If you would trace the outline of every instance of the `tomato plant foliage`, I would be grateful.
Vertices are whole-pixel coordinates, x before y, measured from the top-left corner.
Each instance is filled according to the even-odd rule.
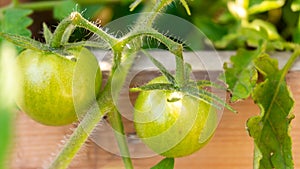
[[[253,168],[293,168],[293,162],[291,148],[291,138],[289,134],[290,127],[290,123],[294,116],[291,111],[293,107],[294,103],[286,83],[284,79],[285,75],[285,67],[281,70],[278,69],[278,64],[276,60],[272,59],[267,55],[262,55],[254,61],[257,68],[264,76],[265,80],[256,86],[253,93],[253,99],[259,106],[261,110],[261,115],[253,117],[248,120],[247,125],[250,135],[254,138],[256,158],[254,159],[258,165]]]
[[[10,33],[30,37],[31,35],[30,29],[29,31],[27,27],[31,25],[33,21],[32,19],[28,17],[33,11],[29,9],[24,9],[13,8],[9,9],[6,9],[2,14],[2,16],[0,13],[0,24],[1,32]],[[0,44],[2,39],[3,38],[0,38]]]
[[[16,72],[17,68],[15,64],[15,57],[17,53],[15,48],[12,44],[4,43],[0,45],[0,131],[1,129],[0,136],[0,168],[7,168],[7,162],[9,157],[6,155],[10,152],[9,148],[13,145],[11,143],[13,139],[13,127],[14,109],[15,107],[14,100],[17,93],[15,88],[17,84],[15,76],[17,78]]]

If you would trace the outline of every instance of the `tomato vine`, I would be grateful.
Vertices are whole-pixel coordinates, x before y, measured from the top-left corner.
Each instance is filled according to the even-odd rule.
[[[158,16],[175,0],[158,0],[153,4],[149,2],[146,15],[140,18],[130,32],[119,38],[108,33],[86,19],[78,12],[73,12],[61,21],[53,33],[44,24],[44,33],[46,44],[30,39],[30,34],[26,28],[32,21],[27,17],[33,10],[53,8],[59,2],[35,2],[22,4],[15,0],[10,5],[0,9],[0,20],[3,13],[19,12],[20,17],[24,17],[26,21],[21,26],[22,32],[12,32],[3,23],[9,21],[6,17],[0,27],[5,28],[0,31],[0,36],[24,48],[28,49],[58,53],[62,50],[80,46],[84,46],[111,49],[113,53],[113,65],[107,83],[97,99],[97,102],[93,103],[69,139],[50,165],[48,169],[62,169],[67,167],[104,115],[108,116],[114,131],[125,167],[129,169],[133,168],[128,148],[120,113],[113,101],[118,95],[136,56],[131,54],[140,49],[142,44],[129,45],[138,38],[151,37],[164,44],[169,51],[175,55],[176,65],[175,75],[173,75],[161,64],[150,55],[145,53],[165,77],[167,82],[142,86],[130,90],[135,91],[169,90],[183,93],[205,102],[217,108],[219,104],[234,112],[236,112],[229,105],[216,96],[204,89],[204,87],[219,87],[218,85],[204,81],[194,83],[189,77],[192,68],[189,64],[185,63],[183,57],[183,44],[176,42],[153,28],[153,24]],[[292,109],[294,102],[285,81],[285,77],[288,71],[300,54],[300,46],[295,43],[290,43],[283,39],[274,26],[261,19],[250,19],[253,15],[283,7],[286,2],[282,0],[274,1],[265,1],[258,4],[247,0],[241,1],[228,1],[228,11],[238,22],[234,31],[213,42],[215,46],[222,49],[235,44],[238,49],[236,55],[231,57],[231,63],[224,64],[225,74],[222,78],[228,85],[228,90],[232,93],[231,102],[252,97],[261,108],[261,115],[248,119],[247,126],[250,136],[254,137],[255,149],[254,168],[293,168],[293,161],[291,151],[291,140],[289,134],[290,123],[293,117]],[[68,42],[75,28],[83,28],[93,33],[102,39],[104,43],[98,43],[90,41],[80,42]],[[292,50],[293,54],[283,68],[279,69],[276,61],[269,56],[268,52],[274,50]],[[166,158],[153,168],[159,168],[159,165],[174,168],[174,159]],[[276,103],[282,101],[283,98],[288,98],[286,107],[279,109]],[[190,10],[186,0],[180,0],[186,11],[190,16]],[[130,6],[133,11],[143,0],[137,0]],[[120,80],[118,85],[112,86],[112,79],[117,76]],[[292,2],[292,10],[298,11],[299,2]],[[272,143],[267,144],[266,134],[275,136],[267,139],[272,139]],[[263,76],[262,82],[258,82],[258,73]],[[273,143],[280,145],[273,150]],[[275,130],[277,125],[283,130]],[[262,93],[270,97],[262,97]],[[274,116],[281,113],[282,117]],[[127,44],[133,48],[126,48]],[[272,85],[276,86],[271,91]],[[170,102],[179,100],[176,98]],[[110,91],[114,88],[115,92]]]

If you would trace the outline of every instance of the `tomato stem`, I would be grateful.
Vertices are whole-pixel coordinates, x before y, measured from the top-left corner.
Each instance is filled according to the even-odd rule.
[[[178,53],[176,56],[176,75],[175,79],[177,83],[180,87],[182,87],[185,81],[184,72],[184,62],[182,52],[183,51],[179,52]]]
[[[72,21],[72,24],[78,27],[81,27],[86,29],[100,36],[100,38],[101,38],[110,45],[111,49],[112,48],[118,43],[118,39],[111,35],[107,33],[103,30],[95,25],[89,22],[89,21],[82,17],[80,13],[78,12],[72,12],[70,16]]]
[[[105,87],[97,101],[86,114],[83,119],[59,154],[56,157],[49,168],[52,169],[59,169],[66,168],[84,143],[102,117],[107,113],[110,117],[111,124],[115,131],[115,136],[117,140],[124,164],[127,169],[134,169],[131,160],[125,135],[123,123],[121,119],[121,116],[114,104],[114,99],[118,101],[118,96],[122,87],[125,82],[127,74],[135,58],[132,54],[133,50],[123,51],[123,50],[127,43],[137,37],[146,35],[151,36],[163,42],[169,49],[173,53],[177,56],[182,52],[182,45],[175,42],[169,39],[162,34],[151,28],[145,30],[145,26],[138,26],[130,33],[123,38],[118,39],[102,30],[85,19],[77,12],[73,12],[70,16],[62,21],[58,26],[54,33],[51,43],[51,47],[60,47],[62,42],[66,42],[66,38],[69,34],[65,32],[71,24],[75,26],[84,28],[100,36],[103,40],[109,44],[114,53],[114,61],[110,76],[109,76],[108,81]],[[165,0],[157,2],[150,17],[143,16],[140,20],[146,21],[147,25],[151,25],[158,14],[165,6],[172,2],[172,0]],[[137,44],[135,50],[139,48],[140,44]],[[113,83],[113,78],[117,79],[117,82]],[[114,93],[112,93],[112,89],[114,89]]]
[[[82,120],[79,125],[73,133],[70,138],[66,143],[63,148],[60,152],[55,158],[48,168],[51,169],[63,169],[67,168],[76,154],[88,138],[92,132],[96,125],[102,118],[105,114],[113,109],[113,107],[110,92],[109,94],[110,89],[106,90],[104,90],[104,92],[99,96],[98,102],[94,103]]]
[[[295,62],[295,61],[300,55],[300,50],[299,46],[296,46],[293,53],[285,65],[282,70],[283,72],[283,73],[284,78],[292,66]]]
[[[55,29],[52,39],[50,41],[50,47],[54,48],[58,48],[61,47],[62,39],[65,32],[70,25],[71,25],[72,21],[70,17],[68,17],[66,18],[60,22],[56,29]]]
[[[123,161],[125,165],[126,169],[133,169],[132,161],[131,160],[129,150],[127,144],[126,136],[124,130],[124,126],[121,117],[120,113],[116,110],[108,113],[110,123],[114,129],[115,139],[116,137],[117,141],[120,151]]]
[[[64,45],[67,43],[68,43],[69,39],[76,27],[73,25],[69,25],[66,29],[63,35],[61,40],[61,44]]]
[[[166,8],[166,6],[167,6],[173,2],[175,0],[162,0],[158,2],[153,5],[155,6],[149,5],[151,8],[151,12],[146,14],[148,15],[146,16],[138,18],[140,19],[135,23],[138,23],[135,28],[137,28],[141,26],[144,27],[152,27],[152,25],[157,17],[158,14]],[[143,29],[138,29],[141,30]]]

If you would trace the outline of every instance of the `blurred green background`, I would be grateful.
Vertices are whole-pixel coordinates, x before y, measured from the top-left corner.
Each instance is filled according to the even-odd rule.
[[[198,27],[211,41],[216,42],[223,40],[225,36],[236,33],[241,26],[241,18],[236,17],[234,13],[228,9],[229,3],[234,3],[238,5],[243,4],[241,5],[247,4],[246,11],[250,14],[247,18],[248,22],[258,19],[271,24],[275,27],[278,33],[285,40],[298,42],[299,30],[299,9],[300,3],[296,0],[235,0],[216,0],[212,1],[202,0],[187,0],[191,10],[191,16],[187,15],[185,9],[179,2],[173,3],[167,8],[166,13],[172,14],[183,18],[189,21]],[[42,9],[44,8],[37,9],[29,16],[34,20],[33,24],[29,27],[32,32],[32,37],[39,40],[43,39],[41,31],[42,31],[42,22],[46,22],[48,25],[52,25],[52,30],[54,29],[60,19],[68,15],[73,10],[82,11],[83,15],[90,20],[97,21],[97,22],[101,21],[101,26],[111,21],[126,15],[141,12],[147,2],[154,2],[154,0],[143,0],[141,4],[134,10],[130,12],[129,7],[133,0],[62,0],[54,8]],[[231,43],[229,43],[224,46],[216,45],[217,48],[222,49],[235,49],[243,45],[241,41],[236,39]],[[46,0],[22,0],[19,2],[46,2]],[[84,35],[80,38],[88,38],[85,32],[81,31],[77,32],[77,36]],[[0,5],[4,6],[10,3],[10,0],[1,0]],[[251,12],[255,8],[259,9],[259,11]]]

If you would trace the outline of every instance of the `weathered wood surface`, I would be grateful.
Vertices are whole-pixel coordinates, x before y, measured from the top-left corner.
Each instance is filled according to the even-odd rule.
[[[208,145],[198,152],[190,156],[182,158],[176,159],[176,169],[252,169],[253,141],[248,135],[245,129],[245,121],[251,116],[258,114],[259,110],[257,106],[250,100],[246,100],[232,105],[240,112],[237,115],[227,111],[225,111],[223,115],[214,137]],[[64,140],[64,136],[73,132],[69,129],[75,126],[53,127],[49,127],[41,125],[33,121],[22,113],[18,113],[15,126],[15,136],[13,144],[13,151],[9,163],[11,169],[34,169],[41,168],[48,162],[52,155],[51,154],[57,152],[61,144],[61,140]],[[70,169],[118,169],[123,168],[122,160],[118,156],[105,151],[90,140],[73,161]],[[295,168],[300,168],[300,72],[295,71],[289,73],[287,79],[296,102],[294,110],[296,117],[292,122],[292,129],[291,133],[293,141],[293,148]],[[144,169],[149,168],[159,161],[161,157],[156,156],[148,158],[133,159],[133,163],[137,169]],[[132,132],[132,125],[126,121],[126,132]],[[134,146],[135,142],[130,142],[130,146]]]

